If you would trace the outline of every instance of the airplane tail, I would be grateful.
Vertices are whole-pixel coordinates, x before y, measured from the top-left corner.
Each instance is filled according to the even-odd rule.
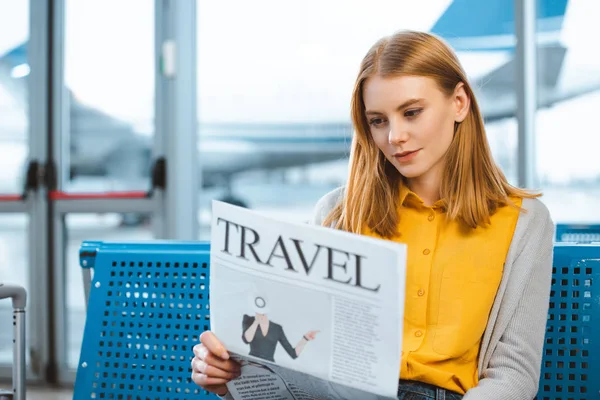
[[[18,46],[11,49],[7,52],[3,54],[0,54],[0,62],[4,63],[14,68],[15,67],[27,63],[27,55],[26,57],[27,49],[27,43],[23,43]]]
[[[25,106],[26,91],[26,85],[16,79],[17,78],[27,75],[29,68],[27,63],[26,48],[26,43],[24,43],[0,55],[0,85],[8,91],[21,106]]]
[[[475,51],[480,50],[491,51],[512,51],[515,45],[515,31],[514,0],[454,0],[429,31],[444,38],[456,51]],[[567,7],[568,0],[537,0],[537,28],[538,38],[542,38],[549,44],[556,43],[561,30]]]

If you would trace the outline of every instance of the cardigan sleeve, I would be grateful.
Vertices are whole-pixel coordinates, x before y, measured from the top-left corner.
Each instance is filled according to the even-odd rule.
[[[320,198],[315,205],[313,211],[312,218],[308,223],[315,225],[322,225],[322,224],[329,213],[337,204],[343,198],[344,192],[345,187],[341,186],[327,193]]]
[[[528,270],[527,278],[521,297],[512,300],[517,301],[517,307],[491,356],[487,367],[481,372],[478,385],[467,392],[462,400],[530,400],[537,396],[546,326],[552,275],[554,224],[546,207],[541,202],[534,200],[535,206],[529,209],[530,220],[522,239],[521,250],[515,259],[511,269]]]

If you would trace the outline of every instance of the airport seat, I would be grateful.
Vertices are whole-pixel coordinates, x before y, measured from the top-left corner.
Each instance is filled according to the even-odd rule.
[[[208,295],[209,281],[209,242],[152,241],[146,243],[84,242],[79,250],[81,267],[94,269],[83,341],[75,387],[74,400],[87,399],[218,399],[190,382],[192,349],[202,331],[210,328]],[[600,382],[597,378],[600,367],[600,245],[580,245],[557,243],[555,249],[551,296],[538,396],[537,400],[558,399],[588,399],[600,393]]]
[[[579,245],[557,243],[554,248],[553,274],[550,303],[538,395],[537,400],[564,399],[576,400],[597,398],[600,394],[600,324],[600,245]]]
[[[567,224],[563,223],[561,224],[557,224],[555,242],[562,242],[585,243],[600,242],[600,224]]]
[[[191,382],[191,361],[193,357],[193,348],[199,341],[199,334],[210,328],[208,291],[209,279],[209,244],[205,242],[154,241],[146,243],[84,242],[80,249],[80,263],[82,267],[95,269],[89,297],[88,309],[74,391],[74,400],[93,399],[149,399],[156,400],[219,399],[204,390]]]

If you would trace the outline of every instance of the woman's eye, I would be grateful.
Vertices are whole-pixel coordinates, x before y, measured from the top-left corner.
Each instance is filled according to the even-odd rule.
[[[374,118],[370,120],[370,125],[377,127],[382,125],[386,121],[382,118]]]
[[[413,110],[408,110],[405,112],[405,116],[408,117],[414,117],[421,113],[422,111],[422,109],[411,109]]]

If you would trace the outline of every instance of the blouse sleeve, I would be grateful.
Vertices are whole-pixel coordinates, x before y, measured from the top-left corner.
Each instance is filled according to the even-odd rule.
[[[246,340],[245,335],[245,333],[255,320],[255,317],[247,316],[249,315],[244,314],[242,324],[242,339],[245,344],[249,344],[250,342]]]
[[[292,359],[296,359],[297,357],[296,351],[294,347],[290,344],[284,332],[282,327],[280,325],[279,330],[278,340],[289,355]]]

